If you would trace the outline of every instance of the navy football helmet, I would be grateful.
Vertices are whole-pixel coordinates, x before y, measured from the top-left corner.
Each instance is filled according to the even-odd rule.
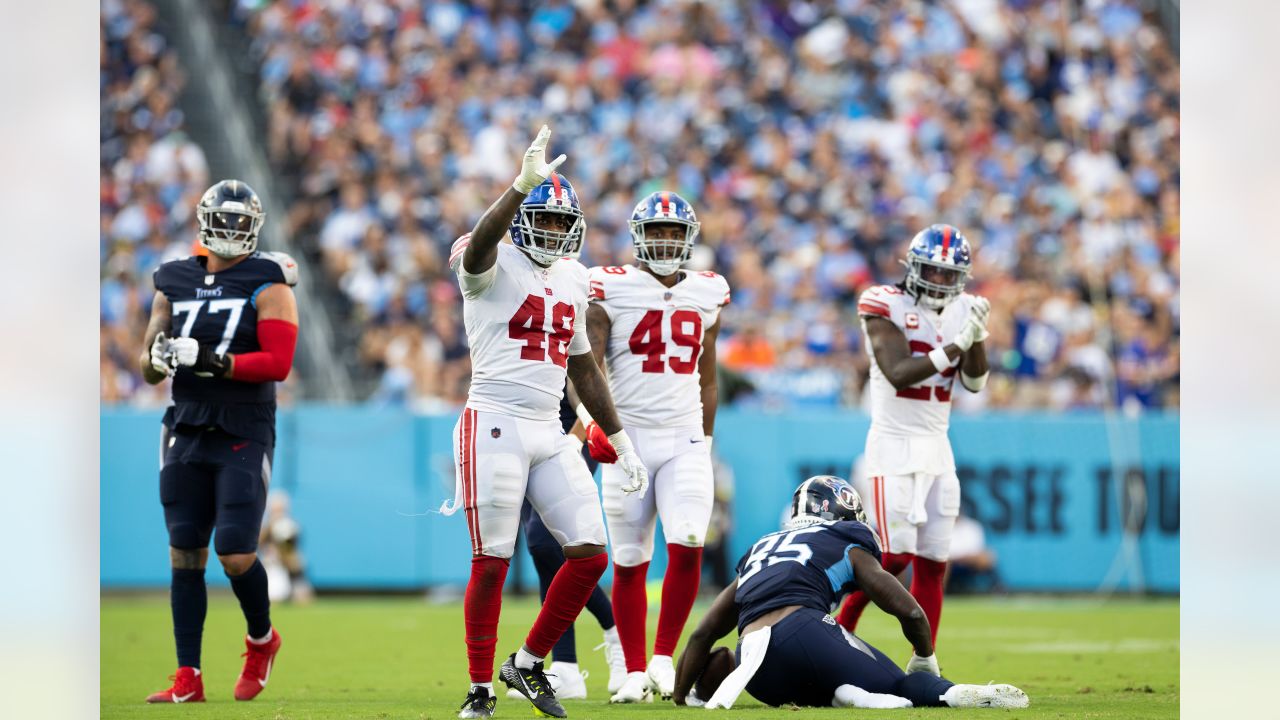
[[[258,236],[264,222],[265,214],[258,196],[252,188],[242,181],[232,179],[218,182],[207,190],[200,199],[196,211],[199,228],[199,243],[213,254],[226,258],[233,258],[253,252],[257,248]]]
[[[586,225],[575,190],[564,176],[554,173],[533,189],[522,202],[509,229],[513,244],[522,249],[537,263],[546,266],[560,259],[570,257],[576,258],[580,253]],[[565,231],[539,226],[547,224],[547,215],[559,215]]]
[[[792,529],[812,525],[851,520],[865,523],[867,519],[861,498],[855,489],[843,479],[835,476],[824,475],[810,477],[799,486],[793,495],[790,508],[790,517],[786,523],[786,529]]]
[[[918,233],[912,240],[904,263],[908,270],[905,282],[906,289],[923,306],[939,311],[960,294],[971,271],[971,249],[967,238],[955,227],[945,224],[934,224]]]
[[[629,224],[636,260],[645,264],[658,275],[665,276],[672,274],[684,263],[688,261],[695,240],[700,230],[700,224],[691,205],[675,192],[659,191],[650,194],[635,206]],[[684,237],[676,239],[647,238],[646,227],[654,224],[674,224],[684,227]]]

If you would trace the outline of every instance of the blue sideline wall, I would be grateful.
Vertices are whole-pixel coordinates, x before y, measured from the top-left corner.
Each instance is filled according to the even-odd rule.
[[[1114,569],[1127,521],[1137,547],[1137,567],[1148,589],[1175,593],[1179,586],[1179,424],[1176,414],[1106,422],[1100,415],[989,414],[954,418],[951,436],[963,486],[965,512],[981,520],[1007,586],[1015,590],[1081,591],[1097,589]],[[454,416],[423,416],[384,408],[304,406],[280,414],[272,486],[289,490],[314,584],[321,588],[409,589],[465,583],[469,567],[469,543],[462,513],[447,518],[432,511],[453,494],[451,439]],[[735,471],[731,563],[760,535],[775,529],[791,491],[807,475],[819,473],[849,475],[851,463],[861,453],[869,420],[858,412],[750,413],[725,410],[718,417],[715,449]],[[168,584],[166,534],[157,492],[159,412],[105,408],[101,420],[101,580],[103,587],[162,587]],[[650,578],[657,578],[665,562],[660,532]],[[519,573],[533,585],[532,565],[524,558]],[[226,583],[216,565],[207,573],[210,581]],[[1122,589],[1133,573],[1117,573]]]

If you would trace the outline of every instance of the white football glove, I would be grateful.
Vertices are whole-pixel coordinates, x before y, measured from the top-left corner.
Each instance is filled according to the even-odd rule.
[[[150,348],[150,363],[154,370],[168,377],[172,377],[174,373],[173,356],[170,348],[171,342],[164,332],[159,332],[156,336]]]
[[[918,672],[925,672],[935,676],[940,676],[940,672],[936,653],[927,657],[922,658],[913,653],[911,658],[907,664],[905,670],[907,673]]]
[[[976,314],[979,318],[985,327],[988,320],[990,311],[990,302],[985,298],[981,296],[973,296],[973,301],[970,308],[970,312]]]
[[[625,431],[620,431],[608,437],[618,456],[617,465],[626,475],[626,480],[621,489],[626,493],[631,494],[636,493],[638,498],[643,499],[647,491],[649,480],[647,470],[636,453]]]
[[[951,342],[963,352],[967,352],[974,343],[984,340],[988,334],[982,321],[971,311],[966,318],[962,327]]]
[[[563,153],[548,164],[545,159],[545,152],[551,133],[547,125],[543,125],[536,138],[524,154],[521,172],[513,183],[513,188],[523,194],[527,194],[547,179],[566,158]]]
[[[175,367],[190,367],[196,364],[199,353],[199,344],[197,339],[186,337],[173,338],[170,342],[170,349]]]

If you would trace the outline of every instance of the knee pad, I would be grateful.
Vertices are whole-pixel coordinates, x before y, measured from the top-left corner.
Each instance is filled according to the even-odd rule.
[[[209,540],[209,531],[194,523],[188,522],[175,522],[168,524],[169,544],[172,547],[185,550],[193,550],[207,547]]]
[[[218,525],[214,537],[214,547],[217,555],[252,553],[256,552],[258,544],[258,529],[254,527],[248,527],[243,524]]]
[[[613,554],[615,567],[632,567],[647,563],[651,560],[653,548],[651,544],[647,546],[638,545],[618,546],[613,547]]]

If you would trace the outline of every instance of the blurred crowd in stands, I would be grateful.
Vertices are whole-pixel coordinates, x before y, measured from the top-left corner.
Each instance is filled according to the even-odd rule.
[[[1179,352],[1179,67],[1165,33],[1136,0],[755,0],[732,2],[673,0],[422,1],[412,0],[226,0],[224,13],[249,36],[267,124],[262,141],[273,168],[295,192],[290,207],[267,209],[301,248],[307,279],[340,298],[334,321],[350,338],[339,350],[376,401],[440,410],[464,399],[469,368],[456,282],[444,264],[449,246],[512,181],[522,150],[544,120],[554,128],[551,152],[569,155],[562,169],[579,190],[588,224],[584,264],[621,264],[632,260],[626,221],[638,197],[660,187],[676,190],[693,203],[704,226],[693,265],[726,274],[734,294],[721,331],[722,398],[753,406],[860,406],[868,361],[852,302],[869,285],[901,279],[899,260],[911,235],[933,221],[958,225],[975,246],[975,273],[967,289],[991,298],[989,352],[995,373],[986,393],[957,396],[961,408],[1177,408]],[[103,3],[103,399],[125,399],[139,384],[133,369],[155,261],[191,245],[190,209],[207,180],[200,151],[184,140],[173,96],[181,77],[162,39],[149,32],[144,4],[124,0]]]

